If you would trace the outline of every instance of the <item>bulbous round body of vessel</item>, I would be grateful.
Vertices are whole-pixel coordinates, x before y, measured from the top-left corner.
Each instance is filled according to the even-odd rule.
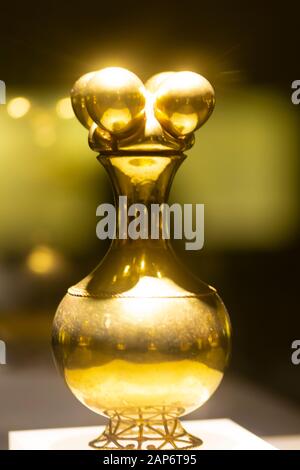
[[[67,384],[78,399],[95,412],[108,416],[115,409],[121,414],[137,408],[145,412],[152,407],[169,408],[177,417],[190,412],[201,406],[213,393],[221,381],[228,357],[229,347],[229,325],[226,310],[215,291],[199,297],[187,295],[168,296],[162,290],[171,291],[173,286],[166,281],[145,276],[133,290],[131,295],[108,298],[97,298],[73,295],[69,292],[60,304],[55,318],[53,335],[56,358],[65,376]],[[142,297],[136,296],[134,290],[146,293]],[[147,297],[147,289],[151,290],[152,297]],[[153,296],[153,291],[157,288],[157,296]]]

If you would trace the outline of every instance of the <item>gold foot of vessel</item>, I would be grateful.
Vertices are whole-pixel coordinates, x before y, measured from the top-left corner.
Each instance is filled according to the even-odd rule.
[[[185,430],[177,417],[181,410],[174,411],[158,407],[151,410],[139,410],[120,413],[113,413],[103,433],[96,439],[90,442],[90,446],[96,449],[109,450],[132,450],[136,449],[145,450],[166,450],[171,449],[182,450],[196,448],[202,445],[201,439],[191,435]]]

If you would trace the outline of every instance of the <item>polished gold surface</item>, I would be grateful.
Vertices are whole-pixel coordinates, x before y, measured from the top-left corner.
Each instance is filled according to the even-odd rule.
[[[142,120],[144,115],[145,101],[144,87],[142,82],[133,73],[121,68],[111,67],[102,70],[94,74],[88,82],[86,94],[86,102],[88,111],[94,122],[107,131],[116,134],[121,134],[134,128],[138,122]]]
[[[155,115],[162,125],[172,134],[179,136],[185,135],[195,131],[206,122],[213,110],[214,106],[214,90],[208,81],[203,77],[198,74],[191,72],[179,72],[170,76],[163,80],[157,92],[155,100]]]
[[[74,111],[79,121],[89,129],[89,143],[92,149],[99,152],[125,152],[129,154],[133,152],[184,151],[191,147],[194,141],[193,132],[204,124],[214,109],[214,90],[208,81],[200,75],[192,72],[164,72],[153,76],[144,85],[136,75],[124,69],[116,67],[110,67],[96,72],[92,72],[81,77],[75,84],[71,92],[71,98]]]
[[[97,448],[188,448],[200,445],[201,441],[185,432],[177,418],[196,409],[208,400],[221,381],[230,353],[230,323],[225,307],[214,289],[191,275],[177,260],[168,241],[162,238],[162,221],[158,220],[158,239],[135,240],[119,237],[114,240],[107,255],[93,272],[75,286],[71,287],[58,308],[53,325],[53,345],[56,361],[71,391],[88,408],[111,419],[103,435],[90,444]],[[108,138],[99,159],[106,169],[114,187],[116,203],[119,195],[126,195],[129,204],[141,202],[148,208],[154,203],[161,203],[167,200],[172,180],[184,157],[181,151],[171,153],[173,142],[180,144],[180,139],[191,139],[191,134],[184,135],[188,127],[183,127],[171,138],[165,151],[157,150],[157,141],[150,147],[151,140],[141,142],[141,148],[146,147],[148,151],[137,151],[137,141],[132,133],[131,145],[136,151],[109,150],[111,144]],[[187,107],[178,106],[177,113],[183,113],[186,108],[188,117],[192,108],[198,117],[190,121],[189,130],[195,130],[208,115],[202,113],[203,102],[193,98],[196,91],[186,90]],[[144,128],[153,136],[162,137],[153,110],[155,99],[146,98]],[[124,77],[130,76],[121,74],[121,101],[131,107],[132,116],[138,117],[132,104],[139,95],[134,79],[128,99],[123,96]],[[178,74],[168,73],[153,78],[148,84],[153,93]],[[98,103],[95,109],[98,123],[102,122],[103,110]],[[105,129],[93,123],[94,132],[108,132],[109,125]],[[109,135],[113,142],[121,129],[110,130]],[[110,82],[108,90],[106,105],[112,96]],[[167,110],[170,102],[168,91],[165,105]],[[120,219],[117,224],[117,234],[120,227]]]

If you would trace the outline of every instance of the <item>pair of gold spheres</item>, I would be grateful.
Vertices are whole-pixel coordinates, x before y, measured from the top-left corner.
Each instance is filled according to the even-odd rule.
[[[89,444],[96,449],[186,449],[200,446],[202,441],[184,430],[178,418],[195,410],[206,402],[219,385],[228,362],[230,351],[230,323],[226,309],[215,289],[194,277],[176,258],[168,240],[162,236],[162,221],[160,218],[158,239],[115,238],[106,256],[90,275],[69,289],[59,306],[53,323],[53,347],[56,361],[74,395],[88,408],[110,419],[102,435]],[[80,122],[89,129],[89,146],[99,153],[98,159],[106,169],[112,181],[117,208],[120,194],[127,196],[128,204],[143,203],[149,210],[152,203],[166,203],[174,175],[185,157],[183,151],[191,147],[194,140],[193,133],[209,118],[214,106],[214,91],[209,82],[201,75],[191,72],[167,72],[156,75],[144,84],[132,73],[122,68],[108,68],[82,76],[75,84],[71,92],[73,109]]]

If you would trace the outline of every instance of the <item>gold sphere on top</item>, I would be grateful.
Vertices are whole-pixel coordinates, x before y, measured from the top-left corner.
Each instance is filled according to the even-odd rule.
[[[87,107],[90,115],[95,122],[109,132],[118,133],[123,133],[134,127],[143,118],[145,105],[145,99],[144,86],[140,79],[133,73],[122,68],[116,67],[109,67],[99,71],[93,76],[89,82],[88,91],[86,98]]]
[[[163,81],[157,92],[154,107],[156,117],[159,121],[171,134],[180,137],[192,133],[204,124],[209,117],[213,110],[215,101],[214,94],[214,90],[210,83],[202,76],[193,72],[178,72],[171,75]]]

